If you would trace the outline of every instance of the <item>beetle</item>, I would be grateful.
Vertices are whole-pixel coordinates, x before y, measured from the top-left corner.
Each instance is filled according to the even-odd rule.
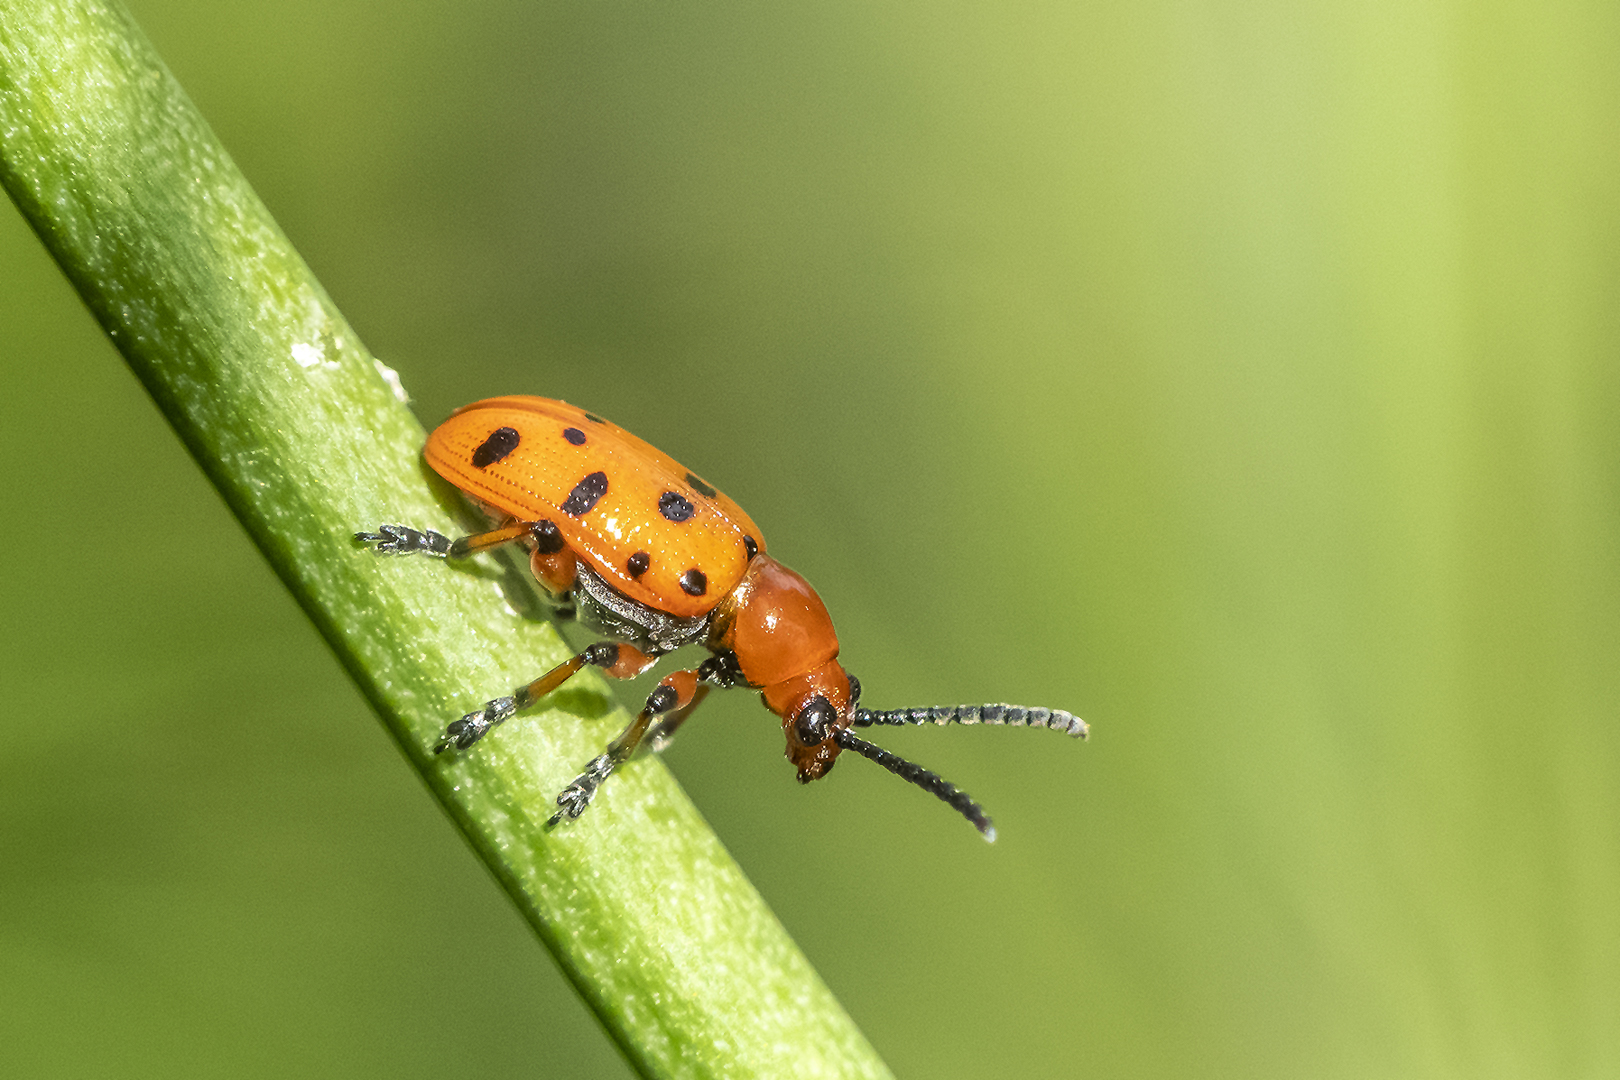
[[[490,515],[494,529],[454,540],[434,531],[387,524],[354,537],[382,555],[413,553],[458,560],[509,543],[528,550],[531,570],[561,616],[574,617],[603,638],[543,675],[450,723],[433,750],[466,750],[494,728],[591,665],[617,680],[638,676],[680,646],[702,644],[711,654],[699,666],[663,677],[631,724],[560,794],[548,827],[579,817],[607,777],[639,748],[661,751],[712,687],[748,687],[781,719],[787,754],[803,784],[826,775],[842,750],[851,750],[944,800],[993,842],[994,825],[978,804],[943,778],[854,735],[852,729],[880,725],[980,723],[1053,728],[1077,738],[1088,736],[1088,725],[1068,711],[997,704],[876,710],[860,707],[860,683],[840,665],[838,640],[825,605],[805,579],[767,554],[763,533],[734,501],[654,447],[601,417],[563,401],[531,396],[505,396],[478,401],[454,412],[426,441],[425,461]]]

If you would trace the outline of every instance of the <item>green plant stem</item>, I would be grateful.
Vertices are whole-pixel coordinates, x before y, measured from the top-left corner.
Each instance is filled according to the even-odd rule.
[[[13,0],[0,10],[0,179],[181,437],[343,662],[413,763],[638,1070],[655,1077],[887,1076],[886,1069],[661,764],[646,758],[621,769],[578,823],[545,832],[554,797],[625,721],[599,682],[586,677],[467,754],[436,760],[428,749],[449,718],[534,676],[568,652],[551,626],[519,618],[502,600],[494,569],[459,571],[428,559],[379,559],[349,539],[354,530],[388,521],[455,531],[453,496],[427,475],[418,456],[424,433],[122,7],[88,0]],[[442,1018],[447,1025],[502,1003],[446,1001]],[[456,912],[445,912],[444,933],[456,934]],[[185,536],[164,538],[184,559]]]

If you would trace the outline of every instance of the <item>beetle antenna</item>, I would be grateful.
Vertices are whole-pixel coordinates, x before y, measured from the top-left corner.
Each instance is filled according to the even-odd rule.
[[[857,737],[846,729],[836,729],[834,739],[841,748],[854,751],[883,767],[895,775],[916,785],[933,794],[959,812],[973,824],[988,842],[994,842],[996,833],[993,823],[980,806],[963,792],[939,776],[884,749]]]
[[[941,706],[891,710],[855,709],[851,723],[857,727],[880,725],[919,725],[930,723],[943,726],[952,723],[968,725],[983,723],[998,725],[1044,727],[1065,732],[1074,738],[1085,739],[1090,731],[1084,721],[1069,712],[1041,707],[1027,707],[1004,704],[980,705]]]

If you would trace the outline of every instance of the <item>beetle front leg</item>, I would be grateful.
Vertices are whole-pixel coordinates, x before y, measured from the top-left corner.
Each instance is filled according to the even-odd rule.
[[[644,739],[642,745],[645,750],[655,754],[661,753],[673,740],[675,733],[713,688],[707,685],[699,685],[689,702],[667,715],[656,724],[651,727]]]
[[[642,711],[603,753],[588,763],[583,773],[557,797],[558,811],[547,821],[547,828],[553,827],[565,818],[576,819],[588,806],[597,790],[617,767],[632,756],[645,737],[655,717],[671,714],[682,718],[701,697],[696,693],[699,688],[695,671],[679,671],[665,677],[649,696]]]
[[[613,642],[598,642],[508,696],[494,699],[449,725],[433,748],[435,754],[441,754],[453,746],[459,750],[467,749],[490,730],[559,687],[587,665],[600,667],[610,678],[627,679],[640,674],[655,663],[659,657],[644,653],[629,645]]]

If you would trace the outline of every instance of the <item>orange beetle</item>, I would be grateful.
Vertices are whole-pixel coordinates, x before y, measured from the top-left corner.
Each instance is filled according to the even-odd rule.
[[[860,685],[838,662],[839,645],[826,607],[804,578],[767,555],[764,536],[738,504],[655,448],[592,413],[553,399],[508,395],[460,408],[430,436],[423,455],[430,466],[482,506],[500,525],[491,531],[453,540],[435,532],[388,524],[355,537],[381,553],[462,558],[513,541],[529,550],[532,570],[559,610],[606,637],[507,697],[497,698],[449,725],[434,752],[468,746],[590,664],[621,680],[642,674],[667,652],[698,642],[712,653],[700,666],[664,677],[630,725],[559,796],[549,825],[581,815],[604,780],[641,745],[660,751],[713,685],[758,689],[766,706],[781,718],[789,757],[802,783],[822,777],[844,749],[855,751],[949,803],[993,842],[994,826],[978,805],[942,778],[855,736],[850,729],[878,724],[983,723],[1049,727],[1084,739],[1088,727],[1067,711],[996,704],[875,711],[859,707]]]

